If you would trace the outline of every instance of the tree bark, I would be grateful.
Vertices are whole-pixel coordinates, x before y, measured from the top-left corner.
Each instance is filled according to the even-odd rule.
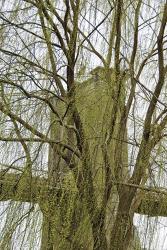
[[[2,170],[0,173],[0,201],[6,201],[11,200],[16,201],[27,202],[38,203],[41,201],[46,199],[47,191],[47,179],[39,177],[33,177],[29,179],[23,178],[21,174],[9,173],[4,173]]]

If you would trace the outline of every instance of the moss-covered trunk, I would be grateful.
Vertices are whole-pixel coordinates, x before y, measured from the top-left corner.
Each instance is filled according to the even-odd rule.
[[[63,118],[65,126],[60,125],[57,121],[55,114],[51,114],[51,138],[66,143],[80,152],[80,158],[76,157],[75,152],[63,148],[59,145],[55,145],[49,148],[48,173],[48,199],[45,204],[41,204],[41,208],[43,215],[42,242],[41,249],[56,250],[67,250],[65,249],[78,250],[82,249],[89,250],[126,250],[130,248],[132,250],[131,243],[133,227],[133,213],[129,214],[131,203],[126,211],[124,211],[124,205],[128,196],[128,192],[126,193],[127,197],[120,196],[119,187],[114,181],[123,181],[127,178],[128,170],[127,144],[123,141],[126,139],[126,127],[121,128],[121,114],[124,104],[124,97],[121,97],[115,116],[115,122],[111,119],[113,108],[114,79],[111,78],[106,81],[103,74],[98,81],[91,79],[76,88],[76,91],[72,106],[69,106],[59,101],[53,103],[61,117],[65,114]],[[113,85],[110,84],[113,80]]]

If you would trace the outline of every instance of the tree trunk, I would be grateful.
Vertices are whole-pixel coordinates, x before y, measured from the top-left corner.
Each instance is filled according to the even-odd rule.
[[[117,214],[111,234],[110,250],[127,250],[129,249],[132,235],[133,221],[133,220],[132,216],[127,213],[123,211],[118,210],[117,213]]]
[[[92,241],[93,237],[92,236],[90,223],[86,208],[80,201],[77,193],[73,193],[68,190],[64,190],[64,193],[61,194],[61,198],[59,200],[56,204],[53,200],[42,205],[41,208],[43,214],[42,233],[41,250],[64,250],[69,249],[74,250],[78,250],[82,249],[87,250],[92,249]]]
[[[103,249],[106,250],[108,249],[107,244],[107,242],[105,230],[105,211],[103,210],[98,212],[96,218],[94,219],[94,223],[92,227],[93,237],[94,241],[93,250],[99,250]]]

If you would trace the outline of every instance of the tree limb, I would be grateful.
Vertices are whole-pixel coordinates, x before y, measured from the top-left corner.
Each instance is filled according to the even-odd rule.
[[[167,192],[160,193],[156,193],[151,191],[146,191],[145,190],[144,195],[139,206],[136,210],[135,212],[141,214],[151,216],[151,217],[156,216],[162,216],[167,217]]]
[[[19,185],[19,183],[21,179],[21,174],[9,173],[4,174],[3,170],[0,173],[0,201],[6,201],[10,200],[24,202],[29,202],[38,203],[42,201],[43,200],[47,199],[48,186],[47,185],[47,179],[38,176],[36,177],[32,177],[31,181],[31,185],[26,185],[21,189]],[[157,189],[157,192],[155,189],[151,188],[148,190],[144,190],[144,194],[142,198],[141,202],[139,206],[135,211],[136,213],[144,215],[153,216],[162,216],[167,217],[167,191],[161,191],[161,189]]]
[[[43,178],[37,177],[32,177],[30,181],[31,182],[24,183],[27,185],[20,185],[22,176],[21,174],[9,173],[4,173],[2,170],[0,173],[0,201],[6,201],[10,200],[24,202],[30,202],[37,203],[41,200],[45,199],[47,194],[47,180]]]

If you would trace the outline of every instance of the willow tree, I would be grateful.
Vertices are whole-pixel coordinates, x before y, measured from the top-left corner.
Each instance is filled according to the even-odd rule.
[[[142,248],[132,221],[136,213],[152,216],[167,216],[166,190],[164,185],[166,132],[167,115],[166,92],[166,40],[167,4],[165,0],[152,2],[151,7],[148,0],[135,0],[102,1],[66,0],[60,2],[49,0],[16,0],[14,1],[2,1],[0,15],[1,44],[0,49],[0,110],[1,114],[0,129],[1,152],[0,193],[2,217],[3,216],[1,249],[13,249],[17,243],[21,249],[100,249],[121,250]]]

